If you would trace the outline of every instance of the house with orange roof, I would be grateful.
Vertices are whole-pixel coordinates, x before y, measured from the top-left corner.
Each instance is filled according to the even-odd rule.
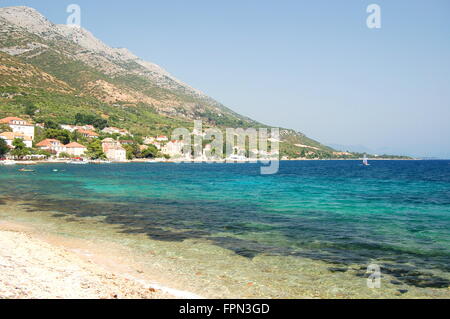
[[[59,140],[53,139],[46,139],[36,144],[36,147],[42,150],[48,151],[58,156],[59,156],[60,153],[67,152],[66,146],[62,144]]]
[[[169,141],[168,137],[163,135],[159,136],[156,138],[156,141],[161,142],[165,142]]]
[[[83,145],[80,144],[76,142],[73,142],[66,145],[65,144],[66,152],[67,153],[74,157],[79,157],[83,155],[84,155],[87,150],[87,148]]]
[[[16,133],[21,133],[25,136],[27,136],[31,138],[31,140],[34,140],[35,134],[35,128],[33,124],[31,124],[24,120],[20,118],[16,117],[5,117],[7,118],[0,119],[0,124],[5,124],[9,126],[15,134]]]
[[[0,134],[0,138],[4,140],[6,140],[5,141],[9,147],[13,148],[13,143],[15,139],[22,139],[25,145],[30,148],[32,147],[33,140],[32,139],[30,136],[27,136],[22,133],[18,132],[4,132]]]

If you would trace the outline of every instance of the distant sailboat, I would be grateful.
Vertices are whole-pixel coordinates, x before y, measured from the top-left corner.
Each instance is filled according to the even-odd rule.
[[[363,165],[366,166],[370,166],[369,162],[368,164],[368,159],[366,155],[365,154],[363,161]]]

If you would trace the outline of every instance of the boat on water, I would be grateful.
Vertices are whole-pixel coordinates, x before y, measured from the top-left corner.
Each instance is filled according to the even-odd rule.
[[[16,162],[11,160],[4,160],[6,161],[2,161],[1,160],[0,165],[4,165],[8,166],[12,165],[16,165]]]
[[[35,172],[35,170],[31,169],[27,169],[23,168],[18,170],[21,172]]]
[[[86,165],[90,163],[86,161],[80,161],[75,160],[67,162],[67,164],[82,165]]]
[[[84,165],[89,164],[89,161],[88,161],[83,158],[79,157],[74,157],[76,158],[71,158],[70,160],[66,162],[67,164]]]
[[[246,157],[241,155],[233,155],[229,156],[226,160],[232,162],[247,162],[250,160]]]
[[[364,156],[363,163],[364,166],[370,166],[370,163],[369,165],[367,156]]]

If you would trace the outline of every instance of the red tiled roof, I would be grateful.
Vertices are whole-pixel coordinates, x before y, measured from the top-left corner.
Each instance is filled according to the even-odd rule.
[[[89,136],[98,136],[100,135],[92,131],[80,129],[78,129],[78,132],[82,134],[85,134]]]
[[[39,143],[35,145],[38,147],[47,147],[52,146],[52,143],[57,143],[61,144],[62,143],[58,140],[54,139],[46,139],[42,141]]]
[[[4,132],[0,134],[0,137],[2,137],[7,140],[14,140],[15,138],[19,138],[24,140],[25,141],[32,141],[32,138],[29,136],[25,136],[24,134],[17,132],[18,133],[10,132]]]
[[[25,122],[25,125],[29,126],[30,124],[23,119],[16,117],[5,117],[7,118],[0,119],[0,124],[9,124],[13,121],[21,121]]]
[[[86,147],[76,142],[71,142],[73,143],[70,143],[64,146],[67,148],[86,148]]]
[[[19,121],[24,121],[23,119],[16,117],[5,117],[7,118],[0,119],[0,123],[8,123],[14,120]]]

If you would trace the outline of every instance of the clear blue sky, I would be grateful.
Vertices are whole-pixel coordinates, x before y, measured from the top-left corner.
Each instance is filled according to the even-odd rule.
[[[446,0],[328,0],[291,1],[239,0],[195,0],[121,1],[63,0],[7,1],[3,0],[0,5],[26,5],[37,9],[55,23],[65,23],[67,15],[65,9],[70,2],[80,4],[82,11],[82,26],[112,47],[126,47],[146,60],[159,64],[180,79],[201,90],[238,112],[270,125],[294,128],[325,143],[352,145],[363,145],[377,152],[404,153],[415,155],[450,157],[450,1]],[[377,31],[366,27],[366,7],[372,3],[380,4],[382,11],[382,28]]]

